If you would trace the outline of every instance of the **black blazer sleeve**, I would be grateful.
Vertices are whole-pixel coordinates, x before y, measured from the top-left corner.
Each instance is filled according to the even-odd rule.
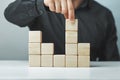
[[[33,23],[31,22],[35,22],[34,21],[38,16],[42,16],[43,12],[44,14],[45,8],[44,10],[43,0],[17,0],[15,1],[9,5],[6,9],[4,13],[5,17],[8,21],[21,27],[24,27],[29,25]]]
[[[109,10],[107,14],[107,22],[108,20],[107,24],[106,35],[105,43],[105,47],[104,49],[105,59],[108,61],[115,61],[120,60],[119,53],[117,45],[117,36],[115,22],[112,14]]]

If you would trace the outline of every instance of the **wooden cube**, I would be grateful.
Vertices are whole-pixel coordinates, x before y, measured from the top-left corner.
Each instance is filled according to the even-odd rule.
[[[40,55],[41,50],[41,46],[40,45],[42,44],[38,43],[29,43],[29,54],[36,54]]]
[[[90,65],[90,56],[78,56],[78,67],[89,67]]]
[[[78,43],[78,32],[74,31],[66,31],[66,43]]]
[[[70,19],[66,19],[66,30],[69,31],[78,31],[78,18],[77,20],[76,18],[74,22],[69,20]]]
[[[81,56],[89,56],[90,54],[90,43],[79,43],[78,46],[78,55]]]
[[[77,62],[78,64],[77,60],[77,56],[66,56],[66,67],[77,67]]]
[[[54,67],[65,67],[65,55],[54,55]]]
[[[29,31],[29,42],[42,42],[42,32],[40,31]]]
[[[53,59],[53,55],[41,55],[41,67],[52,67],[53,65],[53,61],[54,63]]]
[[[41,46],[41,54],[46,55],[53,55],[54,53],[54,44],[52,43],[42,43]]]
[[[78,52],[77,47],[79,45],[75,44],[66,44],[66,55],[77,55],[77,50]]]
[[[40,55],[29,55],[29,66],[32,67],[40,67],[41,63],[41,60]]]

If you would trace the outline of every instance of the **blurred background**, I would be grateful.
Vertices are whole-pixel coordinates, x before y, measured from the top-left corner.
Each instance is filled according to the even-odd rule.
[[[9,4],[15,0],[0,0],[0,60],[27,60],[28,58],[28,33],[29,29],[27,27],[23,28],[19,28],[19,27],[8,22],[4,17],[4,11],[5,9],[8,5]],[[117,28],[118,42],[118,46],[120,52],[120,3],[119,5],[120,1],[120,0],[95,0],[97,1],[111,10],[114,16],[116,23]]]

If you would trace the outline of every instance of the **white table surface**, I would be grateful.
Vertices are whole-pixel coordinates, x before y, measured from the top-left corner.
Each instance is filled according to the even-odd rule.
[[[73,80],[77,79],[82,80],[120,80],[120,62],[91,62],[91,66],[93,67],[87,68],[56,68],[40,67],[29,67],[28,65],[28,61],[0,61],[0,79],[18,80],[19,78],[19,80],[23,80],[27,79],[28,80],[43,79],[41,80],[45,79],[60,80],[64,79],[65,80],[65,79],[70,80],[72,79]]]

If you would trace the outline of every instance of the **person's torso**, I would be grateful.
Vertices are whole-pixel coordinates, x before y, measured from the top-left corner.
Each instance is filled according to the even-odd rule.
[[[86,8],[81,8],[75,11],[76,19],[78,19],[78,42],[81,43],[90,43],[91,45],[91,59],[95,60],[96,58],[100,56],[101,52],[104,42],[106,29],[107,25],[107,21],[105,13],[103,9],[99,8],[98,4],[94,3],[94,4],[90,9]],[[35,22],[33,27],[30,27],[32,31],[33,30],[35,29],[40,30],[38,29],[42,30],[42,35],[43,43],[54,43],[55,45],[55,54],[65,54],[65,20],[63,15],[59,14],[58,14],[51,12],[48,11],[45,15],[41,17],[36,19],[36,22]]]

